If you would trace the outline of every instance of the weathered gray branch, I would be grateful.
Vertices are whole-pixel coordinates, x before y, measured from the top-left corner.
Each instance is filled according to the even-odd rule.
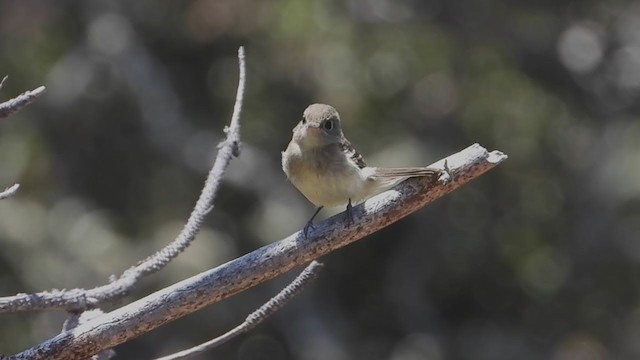
[[[506,159],[506,155],[498,151],[489,152],[477,144],[439,161],[431,166],[443,168],[446,160],[451,177],[449,181],[431,181],[425,178],[415,178],[407,180],[393,189],[376,196],[353,208],[353,224],[343,223],[344,216],[338,214],[318,224],[306,237],[299,231],[280,241],[270,244],[225,264],[182,281],[139,300],[91,320],[10,358],[15,359],[83,359],[132,339],[164,324],[227,298],[362,238],[406,216],[474,179]]]

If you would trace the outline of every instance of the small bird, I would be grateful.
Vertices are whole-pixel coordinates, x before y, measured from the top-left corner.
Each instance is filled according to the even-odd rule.
[[[293,136],[286,150],[282,152],[282,167],[289,180],[317,209],[305,226],[304,233],[306,237],[309,228],[313,228],[313,220],[323,207],[332,207],[346,204],[347,220],[352,221],[352,203],[357,203],[388,189],[411,177],[438,176],[442,170],[425,167],[384,168],[367,166],[362,157],[345,137],[342,131],[340,116],[334,107],[324,104],[312,104],[304,111],[302,119],[293,130]]]

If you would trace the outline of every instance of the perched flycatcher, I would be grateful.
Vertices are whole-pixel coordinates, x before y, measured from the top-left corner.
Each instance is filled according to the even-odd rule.
[[[313,220],[322,208],[347,205],[347,215],[350,222],[352,202],[357,203],[388,189],[411,177],[436,176],[440,174],[441,170],[425,167],[385,168],[367,166],[362,157],[345,137],[342,131],[340,116],[334,107],[323,104],[312,104],[304,111],[302,119],[293,130],[293,136],[286,150],[282,154],[282,167],[291,183],[312,203],[318,208],[304,228],[305,237],[312,224]]]

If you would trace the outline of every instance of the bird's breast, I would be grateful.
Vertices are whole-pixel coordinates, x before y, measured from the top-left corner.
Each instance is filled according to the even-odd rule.
[[[347,204],[350,198],[354,203],[359,200],[360,195],[363,191],[366,181],[362,176],[361,171],[355,164],[349,162],[343,152],[337,147],[328,146],[317,149],[302,151],[299,146],[293,144],[283,153],[282,166],[290,181],[305,197],[315,205],[331,207]]]

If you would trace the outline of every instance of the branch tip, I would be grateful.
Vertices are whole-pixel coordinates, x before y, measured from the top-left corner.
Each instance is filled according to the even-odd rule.
[[[33,90],[24,92],[16,97],[2,103],[0,103],[0,118],[4,118],[9,116],[31,103],[45,91],[46,89],[43,85]],[[6,75],[2,82],[3,84],[6,79]]]
[[[508,155],[498,150],[494,150],[488,154],[487,161],[491,163],[496,164],[500,163],[508,159]]]
[[[2,192],[0,192],[0,200],[2,200],[10,197],[14,195],[18,190],[20,186],[20,184],[14,184],[14,185],[6,189]]]
[[[245,51],[244,46],[240,46],[238,49],[238,57],[241,62],[244,62],[245,58]]]

